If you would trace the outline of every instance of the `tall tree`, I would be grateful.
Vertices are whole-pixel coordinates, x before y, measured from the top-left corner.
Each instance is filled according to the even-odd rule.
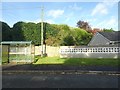
[[[73,44],[78,46],[79,45],[87,45],[90,40],[91,40],[92,36],[92,34],[91,34],[86,31],[82,29],[77,28],[73,28],[72,31],[72,35],[75,43]]]
[[[24,27],[22,26],[26,23],[22,22],[18,22],[14,24],[12,29],[13,35],[13,40],[16,41],[21,41],[25,40],[23,32]]]
[[[23,28],[24,27],[23,31],[25,40],[29,41],[33,41],[31,42],[36,45],[40,45],[41,40],[40,37],[41,30],[40,29],[40,23],[37,24],[30,22],[25,24],[24,24]]]
[[[78,27],[87,31],[88,32],[90,32],[92,29],[88,23],[88,22],[83,21],[79,20],[77,23],[77,27]]]
[[[11,41],[12,39],[12,32],[10,27],[7,23],[3,22],[0,22],[2,25],[2,41]]]
[[[67,45],[65,46],[78,45],[88,45],[86,44],[90,41],[91,35],[91,34],[84,30],[79,28],[71,28],[67,25],[64,24],[60,25],[54,24],[44,23],[44,45],[46,42],[46,45],[54,46]],[[8,24],[3,24],[4,30],[3,34],[7,36],[4,36],[8,41],[9,35],[7,34],[11,33],[12,39],[14,41],[33,41],[31,42],[35,45],[40,45],[41,39],[41,24],[39,23],[36,24],[31,22],[27,23],[23,22],[17,22],[17,24],[16,22],[11,30],[7,30],[7,32],[5,32],[6,29],[10,29],[10,27],[6,25]]]

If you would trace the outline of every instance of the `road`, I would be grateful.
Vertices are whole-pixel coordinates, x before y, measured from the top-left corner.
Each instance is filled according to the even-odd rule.
[[[3,73],[2,78],[2,82],[3,88],[118,88],[118,76],[114,75],[103,75],[87,74],[47,74],[31,73],[21,74],[7,73]]]

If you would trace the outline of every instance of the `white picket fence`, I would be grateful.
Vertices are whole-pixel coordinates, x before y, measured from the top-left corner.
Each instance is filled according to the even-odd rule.
[[[60,47],[60,57],[63,58],[72,58],[70,57],[75,58],[118,58],[120,53],[120,47],[76,47],[62,46],[64,47]]]

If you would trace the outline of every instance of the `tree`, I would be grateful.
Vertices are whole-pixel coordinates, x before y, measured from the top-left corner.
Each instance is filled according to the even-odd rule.
[[[25,40],[24,38],[23,31],[23,27],[24,29],[23,25],[26,23],[22,22],[18,22],[14,24],[12,30],[13,34],[12,32],[13,37],[13,41],[21,41]]]
[[[92,34],[87,32],[88,31],[86,31],[82,29],[77,28],[73,28],[72,31],[72,36],[74,40],[75,43],[73,44],[77,46],[80,45],[87,45],[91,39],[92,38]]]
[[[70,29],[68,25],[63,24],[59,25],[53,24],[47,24],[46,27],[46,45],[54,46],[67,45],[68,45],[67,42],[71,42],[67,40],[67,36],[69,38],[70,33]]]
[[[72,46],[76,43],[75,42],[72,36],[70,35],[66,35],[68,36],[64,37],[63,42],[62,41],[61,45],[66,46]]]
[[[59,44],[60,45],[64,45],[62,46],[66,45],[65,46],[73,45],[74,44],[73,39],[71,33],[70,27],[68,25],[62,24],[57,27],[60,29],[58,34]]]
[[[87,31],[88,32],[92,30],[89,24],[87,23],[89,22],[85,22],[80,20],[77,22],[77,27],[78,27]]]
[[[24,27],[23,31],[25,39],[25,40],[29,41],[33,41],[31,42],[36,45],[40,45],[41,39],[41,33],[40,35],[41,32],[40,27],[40,23],[37,24],[30,22],[25,24],[24,24],[23,28]]]
[[[45,30],[46,32],[45,37],[46,35],[45,40],[46,45],[54,46],[58,46],[59,45],[59,41],[58,36],[59,30],[58,25],[54,24],[48,24],[48,22],[45,26],[46,29]],[[58,39],[58,40],[57,41],[57,39]]]
[[[40,41],[41,43],[40,38],[40,31],[41,33],[40,27],[40,23],[36,24],[31,22],[27,23],[23,22],[18,22],[14,24],[12,29],[13,31],[13,40],[16,41],[32,41],[32,43],[36,45],[40,45]]]
[[[71,28],[67,25],[63,24],[60,25],[54,24],[45,23],[44,21],[44,44],[52,46],[58,46],[63,45],[67,46],[80,45],[87,45],[87,44],[90,40],[92,35],[86,31],[82,29],[78,28]],[[30,22],[29,23],[23,22],[18,22],[14,24],[12,29],[10,29],[10,27],[6,24],[5,23],[3,24],[4,32],[3,30],[4,38],[7,40],[11,38],[9,37],[12,36],[11,40],[16,41],[33,41],[31,42],[35,45],[40,45],[41,43],[41,23],[37,23],[37,24]],[[9,35],[10,33],[10,36]]]
[[[12,39],[12,32],[10,27],[7,23],[3,22],[0,22],[2,25],[2,41],[11,41]]]
[[[111,28],[112,29],[105,29],[104,27],[103,32],[112,32],[115,31]]]

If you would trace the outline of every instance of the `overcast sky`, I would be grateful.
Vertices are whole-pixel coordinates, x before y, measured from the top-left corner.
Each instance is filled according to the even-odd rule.
[[[41,6],[44,6],[44,21],[49,23],[62,24],[66,24],[72,27],[76,27],[76,25],[77,21],[81,20],[89,22],[92,28],[102,28],[100,29],[107,28],[113,28],[114,30],[118,30],[118,3],[116,2],[2,2],[2,8],[0,12],[2,13],[2,18],[1,16],[0,21],[4,21],[5,22],[10,26],[12,27],[13,25],[14,24],[19,21],[29,22],[33,22],[37,23],[41,21]]]

